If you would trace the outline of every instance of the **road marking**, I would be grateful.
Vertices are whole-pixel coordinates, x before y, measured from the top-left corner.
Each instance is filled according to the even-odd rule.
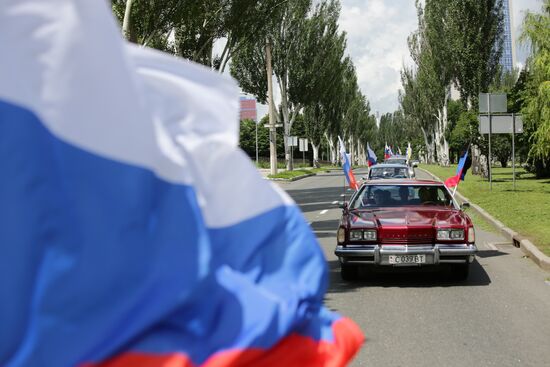
[[[320,215],[324,214],[329,210],[326,209],[322,211],[321,210]]]
[[[346,194],[341,194],[340,197],[344,197],[345,195]]]
[[[333,201],[332,204],[338,204],[338,201]]]

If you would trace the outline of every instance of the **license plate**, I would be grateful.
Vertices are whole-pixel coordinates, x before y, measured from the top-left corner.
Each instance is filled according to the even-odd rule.
[[[422,264],[426,262],[426,256],[424,255],[389,255],[389,263],[392,264]]]

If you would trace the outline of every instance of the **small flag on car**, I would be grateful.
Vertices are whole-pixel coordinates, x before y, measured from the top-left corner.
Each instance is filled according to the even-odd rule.
[[[459,161],[456,172],[456,175],[451,177],[447,179],[444,183],[448,188],[450,188],[458,186],[459,182],[464,179],[467,172],[471,165],[471,160],[468,155],[470,145],[468,147],[463,153]]]

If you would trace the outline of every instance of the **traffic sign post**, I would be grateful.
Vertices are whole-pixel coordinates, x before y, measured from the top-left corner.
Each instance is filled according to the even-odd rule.
[[[507,101],[506,94],[499,94],[481,93],[479,96],[479,113],[485,113],[478,116],[479,122],[479,130],[480,134],[489,134],[489,144],[488,165],[490,188],[492,191],[492,155],[491,138],[492,134],[512,134],[512,153],[513,175],[513,188],[515,191],[515,134],[519,133],[523,133],[523,123],[521,116],[517,116],[513,113],[507,115]],[[492,113],[500,113],[495,115]]]
[[[300,138],[299,141],[299,151],[303,152],[303,163],[305,166],[305,152],[308,151],[308,139],[304,139]]]

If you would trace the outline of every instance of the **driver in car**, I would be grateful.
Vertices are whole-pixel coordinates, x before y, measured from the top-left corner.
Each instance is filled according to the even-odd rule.
[[[437,204],[438,202],[437,192],[435,188],[431,187],[421,187],[419,190],[418,194],[420,199],[420,203],[423,204],[428,203]]]

